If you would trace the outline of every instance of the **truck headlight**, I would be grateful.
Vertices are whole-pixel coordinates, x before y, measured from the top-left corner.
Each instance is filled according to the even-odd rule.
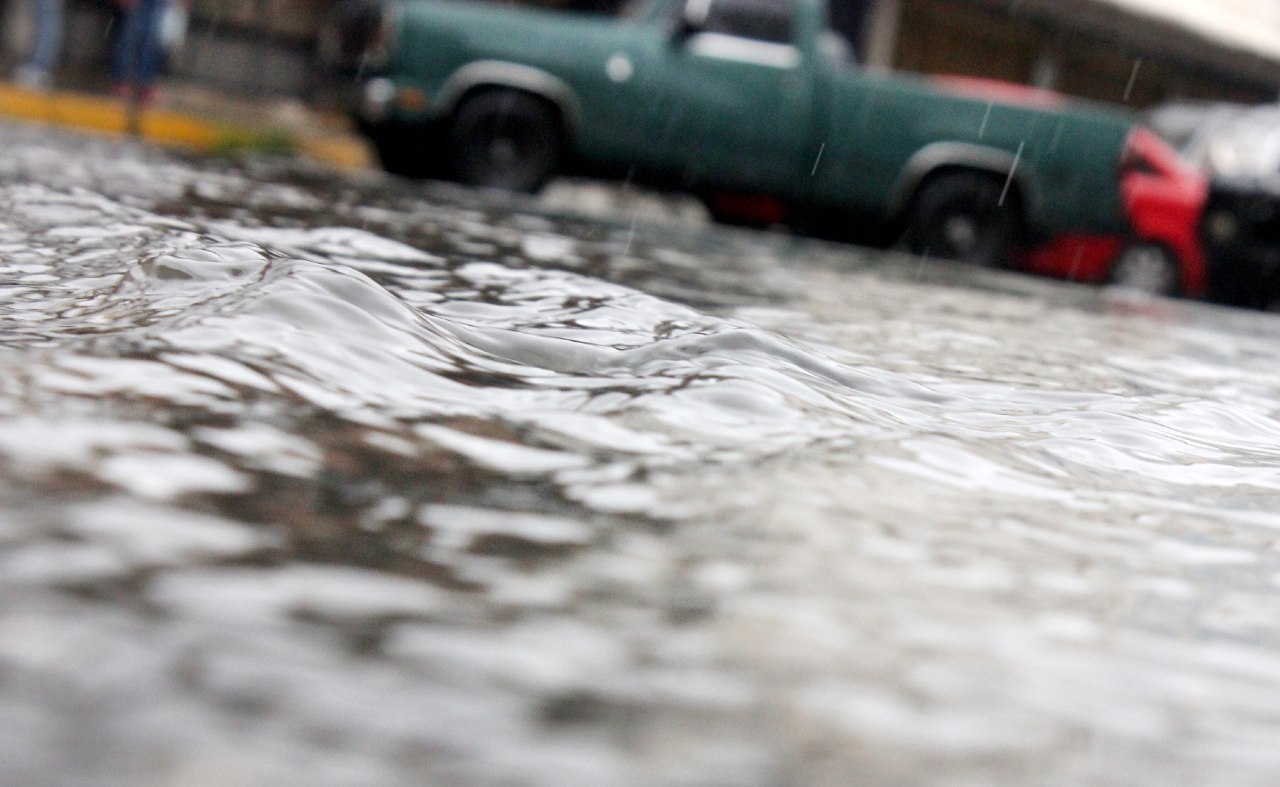
[[[397,90],[395,83],[388,79],[382,78],[373,78],[364,83],[361,98],[360,112],[363,117],[372,122],[380,122],[386,120],[390,114],[392,105],[396,98]]]

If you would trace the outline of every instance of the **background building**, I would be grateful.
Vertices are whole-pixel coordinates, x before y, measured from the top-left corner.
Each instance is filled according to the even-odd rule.
[[[852,35],[863,60],[868,66],[920,72],[969,74],[1038,85],[1081,97],[1142,107],[1168,100],[1207,99],[1259,102],[1275,101],[1280,91],[1280,0],[832,0],[835,21]],[[316,31],[337,0],[193,0],[185,44],[173,54],[168,70],[173,78],[247,96],[284,95],[320,101],[325,85],[315,59]],[[90,88],[102,83],[114,10],[113,0],[68,0],[68,31],[60,82]],[[30,45],[30,14],[26,0],[0,0],[0,68],[11,69]],[[607,13],[616,9],[622,0],[521,0],[528,4]]]
[[[1205,99],[1263,102],[1276,100],[1280,87],[1280,4],[1273,0],[874,0],[872,32],[866,44],[871,62],[877,65],[924,73],[957,73],[997,78],[1055,89],[1071,95],[1141,107],[1168,100]]]

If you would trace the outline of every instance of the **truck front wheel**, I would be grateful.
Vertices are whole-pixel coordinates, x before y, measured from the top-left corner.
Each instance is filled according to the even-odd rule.
[[[367,132],[379,160],[385,170],[392,174],[413,178],[425,178],[442,177],[440,155],[434,138],[426,127],[397,126],[373,129]]]
[[[1017,202],[998,179],[977,173],[955,172],[943,174],[927,181],[918,193],[908,214],[905,240],[907,246],[913,253],[995,267],[1006,266],[1012,249],[1018,240],[1020,222],[1017,210]]]
[[[547,182],[555,171],[561,154],[561,130],[555,112],[544,100],[513,90],[489,90],[467,98],[457,110],[449,127],[449,142],[455,178],[464,184],[520,192],[534,193]]]

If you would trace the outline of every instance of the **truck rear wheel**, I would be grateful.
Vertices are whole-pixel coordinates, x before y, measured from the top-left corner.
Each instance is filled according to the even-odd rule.
[[[995,267],[1007,266],[1010,252],[1018,241],[1020,221],[1017,211],[1017,200],[1010,197],[998,179],[980,173],[954,172],[938,176],[926,182],[919,192],[908,214],[905,240],[908,247],[913,253]]]
[[[465,99],[454,115],[449,131],[449,141],[455,178],[468,185],[529,193],[536,192],[549,180],[558,165],[561,151],[561,130],[556,114],[546,102],[528,94],[512,90],[489,90]]]

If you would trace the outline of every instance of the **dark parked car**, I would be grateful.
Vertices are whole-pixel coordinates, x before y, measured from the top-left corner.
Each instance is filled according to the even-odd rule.
[[[1215,303],[1259,309],[1280,309],[1280,106],[1247,106],[1223,104],[1165,106],[1153,112],[1149,118],[1150,124],[1178,147],[1182,157],[1208,177],[1210,186],[1200,226],[1208,277],[1205,299]]]
[[[1265,178],[1217,178],[1212,181],[1201,230],[1208,260],[1209,280],[1208,300],[1219,304],[1280,311],[1280,174]]]

